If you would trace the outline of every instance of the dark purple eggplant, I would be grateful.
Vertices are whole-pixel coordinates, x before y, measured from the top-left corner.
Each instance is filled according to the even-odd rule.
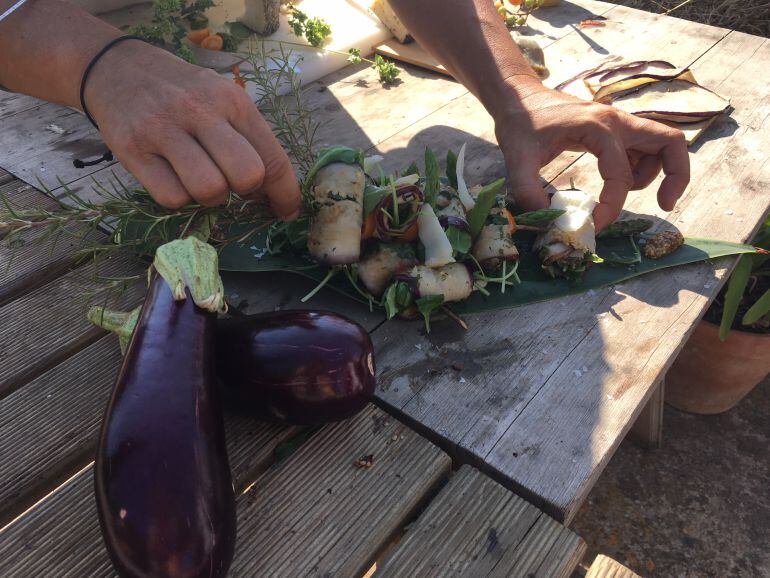
[[[103,422],[96,461],[95,486],[98,511],[104,539],[115,568],[122,576],[190,578],[226,576],[233,554],[236,530],[234,492],[227,458],[221,410],[217,397],[214,372],[214,343],[216,315],[196,307],[188,289],[184,300],[176,301],[168,285],[159,275],[155,275],[129,345]]]
[[[216,339],[217,370],[224,396],[232,405],[261,419],[296,424],[316,424],[345,419],[360,411],[371,399],[375,385],[375,368],[372,342],[367,332],[359,325],[342,316],[327,312],[297,310],[277,312],[219,320]]]

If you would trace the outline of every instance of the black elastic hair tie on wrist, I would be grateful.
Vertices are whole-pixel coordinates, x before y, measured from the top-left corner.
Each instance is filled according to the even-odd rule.
[[[85,102],[85,98],[84,94],[87,80],[92,70],[98,61],[111,49],[116,45],[127,40],[143,40],[139,37],[134,35],[124,35],[114,39],[105,45],[91,60],[85,69],[80,83],[79,96],[81,108],[89,122],[99,131],[99,128],[89,111]],[[79,159],[73,159],[73,165],[77,168],[83,168],[96,165],[102,162],[110,162],[114,158],[112,152],[108,149],[101,157],[90,161],[86,161]]]

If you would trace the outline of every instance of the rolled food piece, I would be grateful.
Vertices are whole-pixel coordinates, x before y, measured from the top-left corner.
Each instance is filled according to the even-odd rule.
[[[365,182],[365,174],[360,162],[346,162],[346,160],[334,160],[325,164],[323,156],[311,172],[310,191],[314,207],[308,238],[308,253],[318,261],[330,265],[350,264],[358,261],[360,253],[361,234],[363,215],[363,198]]]
[[[414,280],[414,292],[417,298],[435,295],[443,295],[444,302],[452,302],[461,301],[468,298],[473,290],[473,277],[464,263],[451,263],[435,270],[423,265],[415,266],[407,276]]]
[[[494,207],[491,211],[472,248],[472,255],[486,271],[495,271],[502,265],[503,261],[514,261],[519,259],[519,253],[513,239],[510,222],[504,213],[505,209],[501,207]]]
[[[393,277],[398,274],[409,269],[418,263],[414,248],[408,243],[395,242],[385,243],[376,241],[367,248],[358,264],[358,278],[367,290],[373,295],[379,297],[383,292]]]
[[[466,210],[457,191],[450,187],[444,185],[438,193],[435,204],[435,211],[436,215],[442,223],[448,218],[455,219],[459,219],[467,223],[466,216]]]
[[[592,213],[596,203],[590,195],[577,189],[557,191],[552,197],[550,208],[566,211],[552,223],[548,230],[536,239],[534,247],[538,253],[546,273],[553,277],[561,276],[571,278],[579,277],[588,269],[596,250],[595,228]]]

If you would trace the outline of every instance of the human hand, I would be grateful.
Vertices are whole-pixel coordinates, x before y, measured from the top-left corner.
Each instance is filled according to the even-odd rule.
[[[85,100],[107,144],[117,158],[141,183],[158,203],[170,208],[177,208],[194,201],[206,206],[215,206],[226,201],[230,190],[245,198],[266,197],[277,217],[287,220],[295,218],[300,211],[300,191],[290,161],[268,125],[243,89],[212,71],[189,64],[161,49],[136,41],[128,41],[115,46],[97,63],[86,84]]]
[[[540,183],[538,171],[565,150],[590,152],[598,158],[598,167],[604,183],[594,215],[597,230],[601,230],[619,216],[629,191],[647,187],[662,169],[665,175],[657,194],[658,204],[666,211],[672,210],[689,182],[689,161],[685,139],[682,132],[657,122],[640,118],[606,105],[585,101],[544,87],[528,79],[522,80],[533,84],[519,98],[506,99],[511,104],[494,112],[497,140],[504,154],[514,197],[525,211],[548,207],[548,198]],[[522,94],[522,86],[517,84],[517,94]]]

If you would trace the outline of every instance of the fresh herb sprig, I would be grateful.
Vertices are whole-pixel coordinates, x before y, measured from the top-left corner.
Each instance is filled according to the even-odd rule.
[[[151,24],[141,24],[130,28],[129,33],[138,36],[148,42],[157,45],[171,45],[179,57],[192,63],[194,59],[190,46],[182,42],[186,35],[191,24],[197,26],[206,21],[204,11],[214,5],[213,0],[194,0],[190,2],[186,0],[155,0],[153,4],[154,15]]]
[[[533,12],[543,6],[544,0],[508,0],[509,4],[516,6],[516,11],[510,10],[505,4],[505,0],[496,0],[495,7],[509,28],[526,25],[529,16]]]
[[[286,47],[286,43],[279,43],[277,48],[268,50],[263,42],[253,42],[249,49],[248,60],[251,70],[241,72],[241,76],[244,80],[255,84],[257,95],[256,104],[262,114],[272,126],[274,133],[285,149],[301,175],[307,174],[315,163],[316,156],[315,138],[321,123],[314,110],[307,108],[303,99],[301,81],[295,68],[301,61],[303,57],[295,57],[292,51]]]
[[[380,81],[384,84],[391,84],[396,82],[401,70],[392,62],[384,58],[378,54],[374,54],[374,61],[361,56],[361,52],[359,48],[351,48],[348,52],[348,61],[354,64],[365,62],[370,63],[372,68],[378,72]]]
[[[220,246],[242,238],[223,238],[220,231],[234,224],[249,225],[248,237],[274,222],[265,205],[231,195],[227,204],[209,209],[193,203],[179,209],[167,209],[157,204],[146,190],[128,186],[116,175],[107,185],[94,180],[93,188],[99,193],[100,202],[93,202],[62,185],[63,194],[57,195],[65,204],[54,209],[18,209],[7,199],[0,196],[0,236],[12,242],[14,237],[31,230],[43,231],[35,237],[37,242],[64,237],[77,237],[82,243],[81,256],[101,257],[116,253],[128,253],[140,256],[151,256],[157,246],[179,237],[186,227],[204,211],[216,216],[219,226],[211,241]],[[319,123],[305,105],[291,52],[282,47],[269,52],[260,44],[251,47],[248,59],[254,69],[244,74],[246,81],[257,84],[257,104],[301,174],[305,174],[315,161],[314,139]],[[98,228],[107,233],[106,242],[91,242],[88,233]]]
[[[288,7],[289,18],[288,22],[295,36],[300,37],[304,37],[310,45],[317,48],[323,46],[332,31],[328,23],[324,20],[318,17],[310,17],[290,3]]]

